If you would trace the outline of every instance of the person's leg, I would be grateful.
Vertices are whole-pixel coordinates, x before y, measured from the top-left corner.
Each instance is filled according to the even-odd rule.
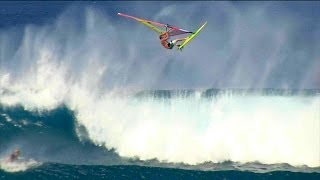
[[[176,38],[175,40],[170,41],[172,42],[172,44],[176,45],[177,41],[178,42]]]
[[[176,39],[171,42],[175,45],[180,41],[183,41],[187,39],[188,38],[178,38],[180,39]]]
[[[177,40],[179,41],[183,41],[188,39],[188,37],[184,38],[181,38]]]

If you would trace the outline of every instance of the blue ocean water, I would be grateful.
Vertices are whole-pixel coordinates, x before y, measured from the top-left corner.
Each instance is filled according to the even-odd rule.
[[[316,39],[319,35],[318,16],[319,2],[200,2],[89,2],[18,1],[14,2],[0,2],[0,179],[320,179],[320,118],[319,43]],[[204,21],[208,21],[206,28],[190,47],[182,52],[166,51],[161,46],[156,35],[134,22],[117,16],[117,11],[193,29]],[[19,148],[22,154],[16,161],[8,162],[8,156]]]

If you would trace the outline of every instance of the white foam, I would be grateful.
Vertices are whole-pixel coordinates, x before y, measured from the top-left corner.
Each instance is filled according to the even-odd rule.
[[[12,122],[12,120],[9,115],[5,114],[1,114],[5,119],[7,122]]]
[[[4,160],[0,160],[0,168],[5,171],[10,172],[19,172],[28,170],[28,169],[37,167],[41,165],[41,163],[36,161],[32,159],[26,160],[20,160],[22,159],[12,162],[7,162]]]
[[[90,138],[98,144],[103,144],[109,148],[114,148],[121,156],[132,157],[137,156],[144,160],[155,158],[165,161],[174,162],[184,162],[190,164],[195,164],[209,161],[218,162],[226,160],[238,161],[242,163],[256,161],[269,164],[276,163],[288,163],[294,165],[301,165],[305,164],[312,167],[319,166],[319,154],[320,148],[318,132],[320,131],[318,108],[320,104],[319,98],[297,97],[252,97],[222,97],[217,100],[205,100],[197,101],[193,98],[179,99],[172,99],[167,102],[162,102],[157,100],[149,101],[136,101],[109,97],[98,100],[78,112],[77,119],[87,128]]]

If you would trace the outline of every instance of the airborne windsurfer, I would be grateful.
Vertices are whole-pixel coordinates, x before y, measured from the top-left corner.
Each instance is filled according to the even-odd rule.
[[[191,41],[191,40],[197,36],[197,35],[202,29],[206,24],[205,22],[196,32],[189,31],[175,26],[168,25],[170,24],[165,24],[148,20],[139,18],[125,14],[121,13],[118,13],[118,15],[136,20],[154,31],[160,34],[161,34],[159,38],[163,47],[167,49],[171,49],[176,45],[180,51],[181,50]],[[192,34],[187,37],[183,38],[180,38],[169,41],[170,37],[179,35],[183,35],[184,34]],[[176,44],[181,41],[183,42],[180,44]]]

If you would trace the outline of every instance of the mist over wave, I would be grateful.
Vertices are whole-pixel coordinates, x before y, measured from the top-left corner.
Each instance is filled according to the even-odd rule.
[[[317,93],[311,96],[297,95],[290,96],[251,94],[244,95],[225,92],[221,93],[215,98],[202,97],[203,92],[197,89],[192,96],[185,96],[182,92],[168,99],[154,97],[140,98],[135,95],[142,90],[178,88],[188,87],[192,89],[209,88],[201,86],[212,81],[210,85],[232,86],[243,86],[249,88],[260,88],[274,85],[290,89],[293,81],[299,81],[297,86],[303,91],[305,84],[318,87],[316,76],[318,71],[314,68],[318,61],[309,61],[305,74],[299,71],[304,77],[289,79],[283,78],[279,84],[273,80],[279,77],[274,75],[283,70],[277,66],[283,63],[283,52],[271,48],[268,52],[272,53],[266,67],[263,63],[249,65],[257,68],[257,71],[247,73],[245,65],[256,60],[256,55],[245,55],[236,59],[239,49],[235,48],[236,43],[231,45],[235,54],[233,60],[216,66],[214,70],[221,68],[219,75],[206,68],[211,54],[187,57],[191,52],[178,56],[175,51],[163,53],[151,34],[144,37],[144,41],[139,40],[142,28],[132,27],[132,32],[119,30],[130,28],[126,24],[114,21],[98,9],[92,8],[78,8],[70,7],[54,23],[39,26],[30,24],[22,29],[2,29],[0,35],[1,42],[0,81],[0,103],[6,107],[22,106],[27,111],[49,111],[63,105],[75,113],[76,122],[85,128],[91,141],[108,149],[113,149],[122,157],[137,157],[142,160],[156,159],[167,162],[195,164],[211,161],[215,163],[229,160],[242,163],[257,161],[267,164],[280,163],[288,163],[295,166],[304,165],[315,167],[320,166],[320,145],[319,134],[320,130],[319,113],[320,99]],[[271,38],[282,37],[281,42],[286,43],[286,27],[274,30],[270,29],[267,33]],[[152,51],[140,50],[144,43],[149,45],[145,48]],[[235,60],[239,60],[235,66],[226,66]],[[271,47],[279,42],[275,40],[267,45]],[[260,69],[263,75],[260,79],[256,76]],[[76,131],[78,138],[82,137],[81,131]],[[202,47],[206,50],[206,45],[199,45],[195,50]],[[240,36],[236,36],[229,42],[234,42]],[[239,17],[233,19],[237,25]],[[197,60],[198,64],[190,63]],[[248,48],[251,52],[257,50]],[[217,79],[210,79],[216,75]],[[222,7],[229,6],[225,3]]]

